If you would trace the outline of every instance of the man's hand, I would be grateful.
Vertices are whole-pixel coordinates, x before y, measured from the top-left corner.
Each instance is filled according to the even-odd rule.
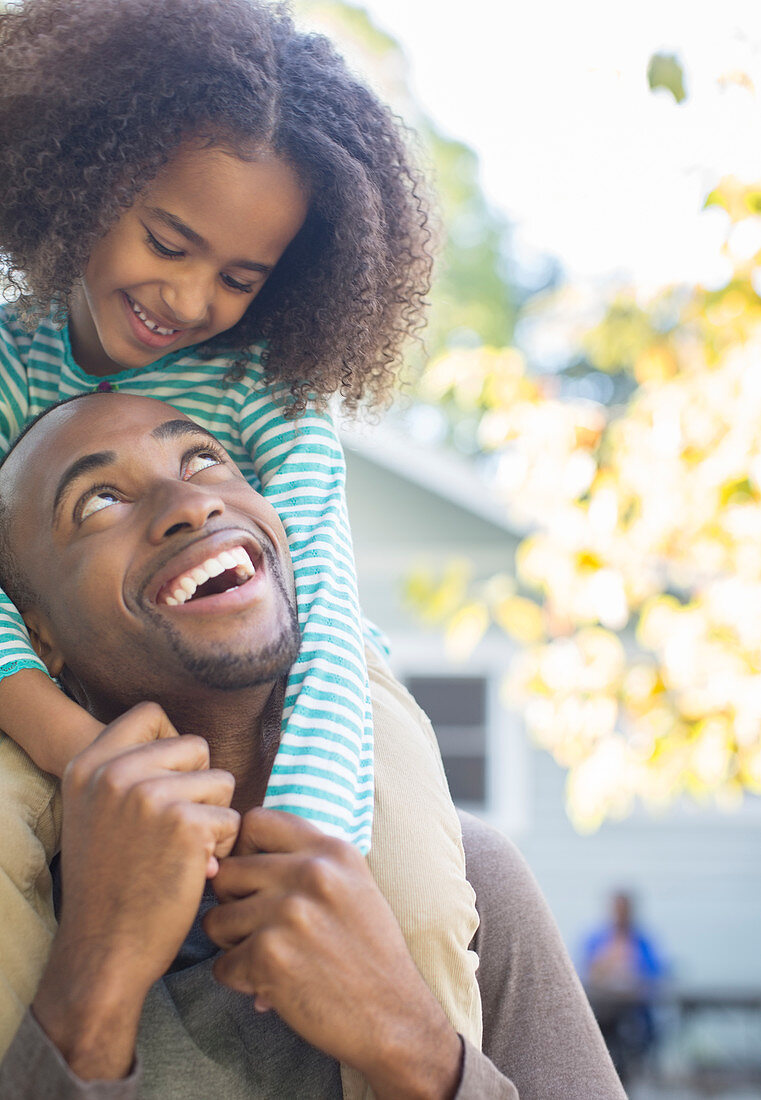
[[[207,873],[216,873],[217,861],[232,850],[240,823],[239,815],[229,807],[235,784],[230,773],[209,769],[209,747],[201,737],[180,737],[157,704],[141,704],[110,724],[96,740],[70,763],[63,778],[63,829],[62,846],[63,908],[59,930],[33,1008],[38,1020],[74,1070],[83,1079],[125,1076],[132,1061],[137,1025],[148,988],[167,970],[188,932],[197,911]]]
[[[443,1100],[454,1095],[460,1077],[461,1043],[415,967],[393,914],[377,888],[360,853],[342,841],[328,837],[306,821],[284,812],[256,809],[245,814],[234,854],[223,862],[213,884],[221,903],[207,914],[203,923],[208,936],[226,952],[214,963],[216,979],[241,992],[254,994],[257,1008],[272,1007],[302,1038],[363,1073],[379,1098],[433,1097]]]

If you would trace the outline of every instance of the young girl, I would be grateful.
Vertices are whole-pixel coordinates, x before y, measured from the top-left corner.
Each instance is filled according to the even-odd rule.
[[[0,241],[11,304],[0,313],[0,444],[5,448],[28,419],[56,400],[90,390],[115,388],[165,399],[212,431],[281,514],[293,558],[303,646],[288,682],[281,741],[264,804],[302,814],[367,852],[373,819],[372,720],[350,537],[345,510],[343,457],[325,403],[337,391],[349,408],[383,402],[393,381],[404,338],[418,329],[430,268],[425,207],[399,131],[389,111],[351,75],[324,38],[299,33],[281,8],[251,0],[30,0],[0,15]],[[68,761],[100,728],[50,681],[11,602],[0,596],[0,726],[44,770],[60,776]],[[442,868],[436,883],[444,910],[453,890],[468,891],[462,864]],[[415,898],[390,898],[411,945],[415,939]],[[478,1031],[477,1010],[453,1022],[470,1038]],[[23,819],[23,782],[12,787]],[[474,1004],[471,965],[468,994],[456,1004]],[[460,928],[464,957],[473,928]],[[96,507],[113,503],[105,489]]]

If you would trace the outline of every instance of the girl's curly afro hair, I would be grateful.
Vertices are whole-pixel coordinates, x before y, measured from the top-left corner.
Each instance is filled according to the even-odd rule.
[[[350,409],[361,403],[383,403],[392,385],[405,337],[419,330],[432,267],[422,182],[409,160],[402,129],[390,111],[352,75],[325,37],[298,32],[284,7],[255,0],[25,0],[0,13],[0,243],[6,279],[19,295],[19,312],[34,320],[55,305],[66,307],[74,283],[83,276],[92,247],[187,138],[199,136],[239,149],[269,148],[288,162],[311,191],[307,221],[236,328],[215,338],[210,347],[239,350],[239,371],[247,347],[266,339],[268,377],[290,391],[290,413],[301,413],[311,397],[319,402],[339,390]]]

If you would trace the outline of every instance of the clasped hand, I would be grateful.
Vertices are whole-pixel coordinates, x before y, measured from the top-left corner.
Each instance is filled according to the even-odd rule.
[[[407,1096],[403,1083],[414,1068],[406,1062],[414,1053],[415,1073],[425,1062],[425,1050],[434,1052],[441,1068],[459,1066],[459,1040],[415,967],[393,913],[379,891],[360,852],[345,842],[326,836],[313,825],[293,815],[272,810],[254,809],[245,814],[234,853],[223,861],[213,885],[220,902],[204,919],[205,932],[225,952],[214,963],[214,977],[238,991],[254,995],[258,1009],[271,1007],[307,1041],[364,1073],[378,1095]],[[428,1071],[425,1091],[409,1090],[409,1095],[447,1096],[452,1074],[439,1086],[434,1069]]]

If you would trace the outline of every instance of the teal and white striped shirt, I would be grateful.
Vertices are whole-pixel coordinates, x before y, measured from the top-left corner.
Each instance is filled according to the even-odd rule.
[[[0,446],[4,452],[27,421],[57,401],[105,386],[166,401],[217,436],[251,484],[276,508],[286,530],[294,568],[302,647],[287,684],[281,741],[265,797],[265,805],[308,817],[330,834],[345,838],[366,853],[369,849],[373,807],[372,719],[354,563],[344,492],[345,470],[342,450],[330,417],[309,411],[295,423],[285,419],[262,375],[261,347],[252,349],[246,375],[241,381],[225,382],[232,358],[224,355],[205,360],[192,348],[169,355],[146,367],[96,379],[84,373],[73,360],[67,333],[45,320],[32,335],[23,330],[9,307],[0,308]],[[46,669],[31,648],[24,623],[10,599],[0,590],[0,678],[26,668]]]

